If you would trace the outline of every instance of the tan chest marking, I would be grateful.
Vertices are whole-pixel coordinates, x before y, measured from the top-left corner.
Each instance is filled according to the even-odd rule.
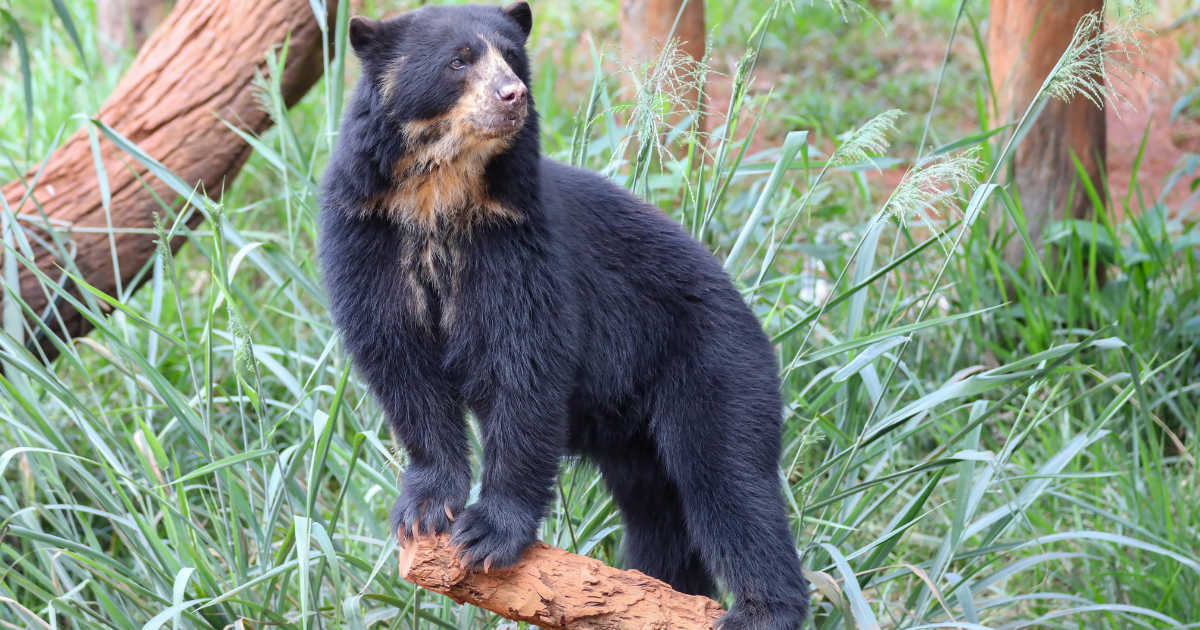
[[[448,241],[436,233],[428,233],[411,247],[400,264],[410,308],[425,328],[430,329],[439,324],[443,330],[450,330],[456,318],[457,289],[460,283],[463,266],[462,252],[456,241]],[[440,322],[432,322],[430,297],[437,300],[440,308]]]

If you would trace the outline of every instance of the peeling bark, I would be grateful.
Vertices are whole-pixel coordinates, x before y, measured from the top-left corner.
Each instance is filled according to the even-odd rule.
[[[217,199],[249,157],[252,148],[224,124],[223,119],[255,134],[269,128],[271,120],[256,99],[255,72],[267,73],[265,54],[291,37],[281,83],[286,104],[295,104],[323,74],[321,31],[308,0],[181,0],[148,40],[131,67],[96,116],[181,177]],[[25,227],[45,225],[34,203],[53,221],[81,227],[102,228],[107,224],[87,134],[82,128],[53,153],[29,200],[25,182],[8,183],[2,193],[14,211],[27,218]],[[178,196],[140,164],[102,138],[101,153],[111,192],[111,211],[113,228],[150,228],[154,212],[163,212],[151,193],[136,177],[141,176],[169,205]],[[70,227],[56,230],[75,250],[74,262],[87,282],[107,293],[114,293],[117,286],[107,234],[71,232]],[[125,233],[114,236],[121,275],[126,286],[155,252],[154,235]],[[47,305],[47,297],[33,274],[22,269],[20,285],[22,297],[40,314]],[[69,335],[84,335],[91,325],[65,303],[59,307]],[[42,271],[57,279],[62,262],[50,251],[34,245],[35,260]],[[51,359],[57,353],[47,339],[41,345]],[[47,322],[60,336],[63,332],[54,317]],[[25,175],[26,183],[34,183],[35,170]],[[38,227],[32,231],[49,241],[47,234]],[[174,239],[173,249],[181,245],[183,239]]]
[[[598,560],[574,554],[539,542],[526,551],[521,561],[512,568],[487,572],[468,572],[459,564],[446,535],[423,538],[400,549],[399,576],[412,583],[447,596],[459,603],[466,602],[515,621],[524,621],[549,630],[710,630],[724,611],[710,598],[679,593],[665,583],[634,570],[624,571],[609,567]]]

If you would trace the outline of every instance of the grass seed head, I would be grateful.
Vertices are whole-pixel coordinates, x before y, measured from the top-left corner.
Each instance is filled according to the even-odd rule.
[[[882,154],[890,146],[887,137],[888,132],[895,131],[895,122],[904,112],[894,108],[880,114],[856,130],[848,132],[841,137],[843,143],[833,152],[828,164],[833,167],[862,162],[868,159],[870,154]]]
[[[946,204],[956,196],[956,192],[977,183],[977,178],[984,168],[979,158],[979,147],[975,147],[945,158],[933,157],[927,158],[909,170],[889,198],[884,207],[884,214],[902,220],[917,217],[936,235],[941,236],[941,231],[930,222],[930,216],[939,216],[938,207]]]
[[[677,38],[667,42],[655,58],[643,64],[624,70],[633,78],[636,90],[634,102],[630,116],[630,128],[636,130],[636,137],[640,147],[650,147],[659,159],[664,162],[669,159],[663,131],[675,116],[689,113],[702,114],[702,101],[698,97],[702,92],[709,69],[707,58],[695,60],[681,48],[682,42]]]
[[[1149,12],[1139,3],[1116,21],[1108,24],[1104,17],[1109,8],[1107,2],[1101,11],[1086,14],[1080,19],[1070,44],[1042,86],[1042,91],[1047,95],[1068,102],[1076,96],[1082,96],[1103,109],[1105,101],[1115,106],[1120,100],[1132,105],[1115,87],[1114,80],[1132,89],[1135,75],[1150,76],[1132,62],[1135,56],[1146,58],[1150,48],[1138,35],[1142,33],[1153,35],[1153,31],[1141,25],[1138,21]]]

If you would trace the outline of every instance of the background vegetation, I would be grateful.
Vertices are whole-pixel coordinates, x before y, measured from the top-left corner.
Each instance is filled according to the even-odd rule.
[[[1011,154],[1012,127],[995,134],[982,44],[987,7],[983,3],[907,0],[872,5],[873,19],[845,6],[771,4],[766,0],[709,3],[711,108],[703,135],[686,113],[670,114],[669,63],[621,75],[614,48],[615,2],[536,5],[534,95],[545,122],[545,150],[561,159],[606,172],[673,215],[727,264],[778,346],[788,412],[782,463],[796,542],[815,585],[813,628],[1200,627],[1200,491],[1196,469],[1200,310],[1194,203],[1196,156],[1187,156],[1164,184],[1112,197],[1104,216],[1050,227],[1055,254],[1015,270],[997,254],[1012,234],[988,228],[996,215],[1022,216],[1018,194],[997,186]],[[326,314],[314,256],[316,185],[329,154],[328,85],[320,84],[289,113],[278,106],[277,88],[265,80],[262,99],[278,122],[220,204],[201,204],[211,220],[194,232],[172,225],[190,190],[163,204],[164,229],[184,232],[189,244],[148,264],[144,289],[81,302],[98,328],[47,368],[23,346],[30,333],[9,305],[0,341],[0,624],[7,628],[497,628],[506,620],[413,588],[395,577],[395,553],[385,525],[404,457],[392,448],[381,415],[341,354]],[[7,181],[40,162],[104,100],[125,66],[99,66],[89,1],[10,0],[3,43],[8,52],[0,64],[0,174]],[[598,477],[584,462],[565,461],[558,499],[544,523],[544,540],[621,566],[621,521]],[[1193,37],[1179,37],[1182,68],[1195,61]],[[399,7],[369,0],[355,10],[377,16]],[[1142,21],[1160,23],[1183,7],[1163,6]],[[9,248],[3,277],[13,279],[20,258]],[[1079,194],[1097,195],[1111,182],[1082,184]],[[1108,283],[1097,283],[1096,264],[1108,265]],[[1112,6],[1109,19],[1118,23],[1130,8]],[[941,60],[954,28],[954,54]],[[909,164],[918,169],[893,191]],[[25,109],[26,77],[34,108]]]

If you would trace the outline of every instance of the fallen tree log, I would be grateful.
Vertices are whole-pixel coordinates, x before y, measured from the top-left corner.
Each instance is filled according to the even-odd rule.
[[[521,561],[509,569],[470,573],[459,564],[447,536],[422,537],[399,550],[399,573],[402,578],[424,588],[447,596],[459,603],[466,602],[516,621],[524,621],[549,630],[703,630],[712,628],[723,612],[717,602],[705,597],[684,594],[673,590],[665,583],[634,570],[626,571],[612,568],[595,559],[570,553],[539,542],[526,551]]]
[[[256,98],[255,73],[267,74],[266,55],[273,48],[288,42],[288,55],[280,80],[286,105],[294,105],[318,80],[324,71],[322,33],[309,0],[181,0],[142,48],[135,61],[96,116],[188,182],[216,198],[229,185],[250,155],[251,147],[221,120],[225,119],[247,131],[261,134],[272,122]],[[52,222],[69,226],[55,230],[74,247],[73,263],[88,283],[111,295],[117,287],[108,235],[97,231],[72,233],[71,227],[105,228],[107,223],[87,132],[81,129],[57,149],[35,181],[35,171],[5,186],[2,193],[13,211],[25,217],[24,227],[49,242],[36,203]],[[162,213],[155,193],[169,204],[177,195],[140,164],[104,140],[100,151],[111,192],[112,228],[152,228],[154,212]],[[155,252],[154,234],[116,233],[115,247],[123,283],[126,287]],[[89,322],[67,305],[60,305],[62,322],[50,317],[46,323],[61,336],[86,334]],[[33,310],[41,314],[49,302],[34,273],[21,270],[20,293]],[[56,266],[66,266],[52,251],[33,246],[37,267],[53,277],[59,276]],[[54,346],[44,339],[40,345],[50,359],[56,354]],[[171,245],[177,249],[184,240],[177,237]],[[329,0],[330,12],[335,10],[337,0]],[[193,226],[204,217],[194,215]]]

